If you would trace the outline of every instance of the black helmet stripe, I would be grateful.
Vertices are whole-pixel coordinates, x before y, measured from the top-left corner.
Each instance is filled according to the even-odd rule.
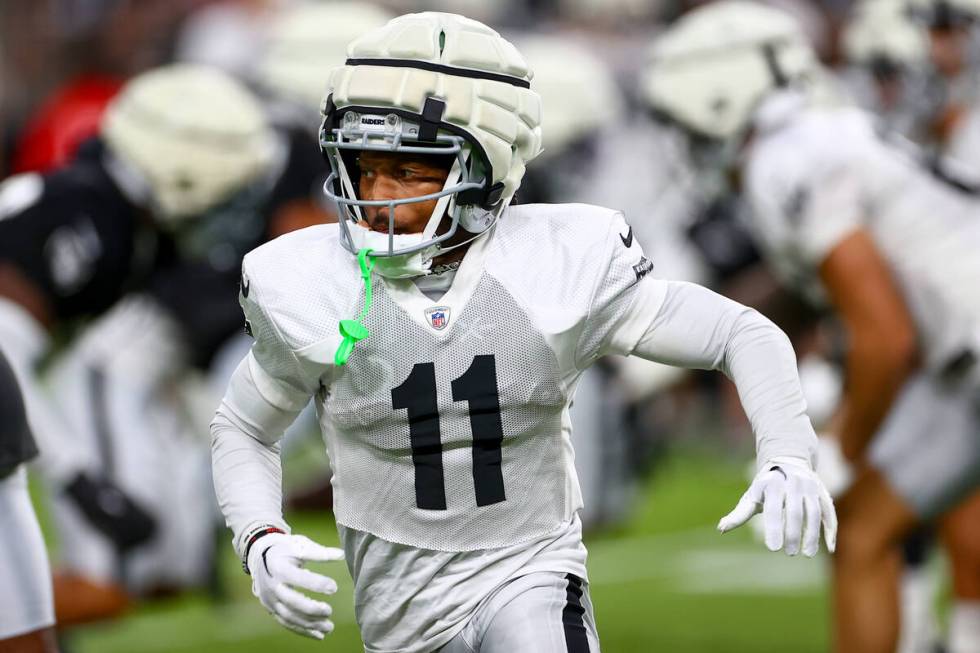
[[[421,69],[455,76],[495,81],[530,89],[530,81],[514,76],[467,68],[462,68],[429,62],[414,60],[371,58],[353,58],[345,60],[347,66],[361,66],[402,67]]]

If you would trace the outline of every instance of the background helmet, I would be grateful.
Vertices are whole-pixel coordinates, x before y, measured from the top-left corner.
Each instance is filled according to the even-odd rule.
[[[527,171],[519,195],[523,203],[589,200],[589,189],[595,185],[601,163],[604,143],[611,129],[622,128],[625,122],[625,102],[610,68],[585,45],[570,36],[535,34],[516,39],[516,44],[535,72],[534,86],[541,99],[544,149],[540,159]]]
[[[258,84],[277,97],[295,104],[317,115],[326,90],[328,70],[344,63],[348,44],[359,35],[383,25],[392,18],[392,14],[380,7],[362,2],[342,1],[326,3],[303,3],[285,8],[277,17],[269,31],[262,57],[257,67],[256,75]]]
[[[546,136],[544,140],[544,157],[558,155],[576,142],[596,132],[622,116],[624,112],[622,97],[610,68],[586,47],[567,37],[547,35],[534,35],[519,39],[518,46],[535,72],[534,90],[541,96],[542,114],[542,127]]]
[[[908,4],[903,0],[865,0],[858,4],[843,33],[843,46],[847,59],[853,63],[870,67],[889,66],[899,69],[910,69],[922,67],[929,59],[929,44],[927,35],[921,25],[912,19]]]
[[[374,249],[374,256],[420,255],[423,265],[437,253],[440,243],[453,236],[458,225],[477,235],[490,227],[518,189],[527,163],[541,152],[541,109],[538,95],[530,90],[531,70],[516,48],[496,32],[481,23],[453,14],[430,12],[401,16],[355,40],[348,48],[346,64],[331,72],[328,95],[324,102],[320,144],[333,169],[324,190],[341,208],[342,241],[351,252],[361,248],[354,233],[364,235],[360,208],[373,204],[358,199],[356,174],[349,155],[365,150],[456,155],[456,161],[441,192],[424,197],[372,203],[389,205],[393,223],[395,205],[439,199],[422,235],[399,238],[385,238],[386,246]],[[445,214],[452,221],[448,232],[437,236],[434,232]]]
[[[730,141],[746,130],[758,105],[772,90],[797,84],[818,71],[819,65],[814,51],[795,20],[782,10],[750,2],[736,0],[719,2],[700,7],[685,15],[653,45],[643,81],[643,92],[652,108],[690,131],[707,138]]]
[[[101,124],[101,133],[111,153],[126,169],[127,191],[136,195],[152,208],[160,220],[171,225],[211,209],[263,175],[273,157],[273,138],[259,104],[243,85],[215,69],[179,63],[155,69],[131,79],[109,106]]]

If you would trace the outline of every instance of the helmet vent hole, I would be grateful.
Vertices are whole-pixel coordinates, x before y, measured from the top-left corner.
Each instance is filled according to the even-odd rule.
[[[442,55],[445,47],[446,35],[444,30],[441,30],[439,34],[439,52],[440,56]]]

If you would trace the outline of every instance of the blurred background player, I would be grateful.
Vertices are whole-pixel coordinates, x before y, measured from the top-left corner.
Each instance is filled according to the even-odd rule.
[[[855,5],[842,35],[843,48],[848,64],[843,75],[846,87],[859,105],[880,116],[886,128],[920,142],[925,135],[919,133],[925,113],[931,110],[929,87],[929,41],[926,29],[913,18],[910,4],[905,0],[863,0]]]
[[[752,231],[778,276],[789,286],[836,309],[847,333],[846,393],[835,427],[844,455],[855,467],[855,481],[840,498],[841,545],[834,559],[836,651],[894,651],[898,630],[898,581],[901,538],[922,521],[943,514],[943,539],[951,560],[957,602],[951,628],[951,650],[975,650],[980,596],[980,502],[970,497],[980,481],[980,421],[976,409],[980,298],[975,294],[980,273],[980,225],[976,198],[941,182],[900,149],[880,138],[867,114],[826,101],[821,82],[824,75],[808,43],[792,19],[781,12],[746,2],[720,2],[688,14],[655,45],[646,83],[649,101],[686,131],[715,142],[750,203]]]
[[[930,39],[925,24],[914,15],[913,5],[905,0],[865,0],[856,4],[842,35],[844,52],[849,64],[841,74],[846,87],[858,104],[878,116],[882,129],[918,143],[928,143],[930,139],[928,124],[930,115],[936,111],[935,94],[931,91],[936,73],[930,59]],[[934,613],[935,597],[941,579],[928,564],[933,557],[934,527],[928,523],[907,539],[904,546],[906,563],[902,583],[899,653],[929,653],[936,645],[939,629]],[[940,158],[930,157],[924,148],[918,156],[938,175],[949,175],[950,163],[942,164]],[[829,449],[824,456],[830,468],[837,454]]]
[[[0,351],[0,512],[4,517],[4,526],[0,541],[0,581],[6,589],[0,596],[0,650],[16,653],[54,653],[57,649],[53,630],[54,616],[50,569],[42,536],[28,493],[25,464],[37,454],[17,381],[4,355]]]
[[[923,97],[928,98],[929,107],[920,130],[922,142],[936,169],[955,179],[964,179],[973,190],[980,179],[980,158],[977,154],[977,146],[980,142],[980,53],[980,4],[975,0],[909,0],[909,13],[919,26],[927,29],[930,72],[928,78],[929,85]]]
[[[170,270],[178,259],[199,255],[222,222],[222,206],[253,198],[242,189],[259,187],[274,158],[273,140],[259,105],[244,88],[217,71],[191,66],[173,66],[152,71],[132,80],[109,106],[101,128],[101,138],[84,145],[73,164],[44,176],[29,174],[9,179],[0,191],[3,218],[0,222],[0,345],[10,359],[24,389],[30,420],[42,451],[39,464],[51,486],[62,537],[67,573],[57,576],[55,594],[60,623],[67,624],[117,612],[128,603],[125,587],[98,574],[87,575],[85,536],[103,538],[103,545],[121,556],[154,538],[182,537],[161,520],[173,510],[151,514],[147,507],[158,499],[151,484],[120,490],[121,470],[107,468],[93,436],[105,426],[104,404],[96,400],[87,420],[76,414],[67,419],[41,387],[38,365],[53,352],[53,342],[64,342],[85,319],[104,312],[126,293],[142,287]],[[62,387],[58,402],[67,407],[105,381],[92,374]],[[142,424],[142,404],[130,405],[128,419]],[[111,341],[124,358],[126,341]],[[165,331],[167,323],[151,319],[150,325]],[[190,549],[207,551],[206,542]],[[174,556],[188,557],[181,546]],[[225,245],[215,254],[229,256]],[[229,265],[238,263],[232,252]]]

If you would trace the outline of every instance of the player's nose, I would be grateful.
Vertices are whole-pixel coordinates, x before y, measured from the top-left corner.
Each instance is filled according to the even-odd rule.
[[[365,215],[369,228],[372,230],[384,233],[388,233],[390,226],[390,211],[388,207],[366,207]]]

